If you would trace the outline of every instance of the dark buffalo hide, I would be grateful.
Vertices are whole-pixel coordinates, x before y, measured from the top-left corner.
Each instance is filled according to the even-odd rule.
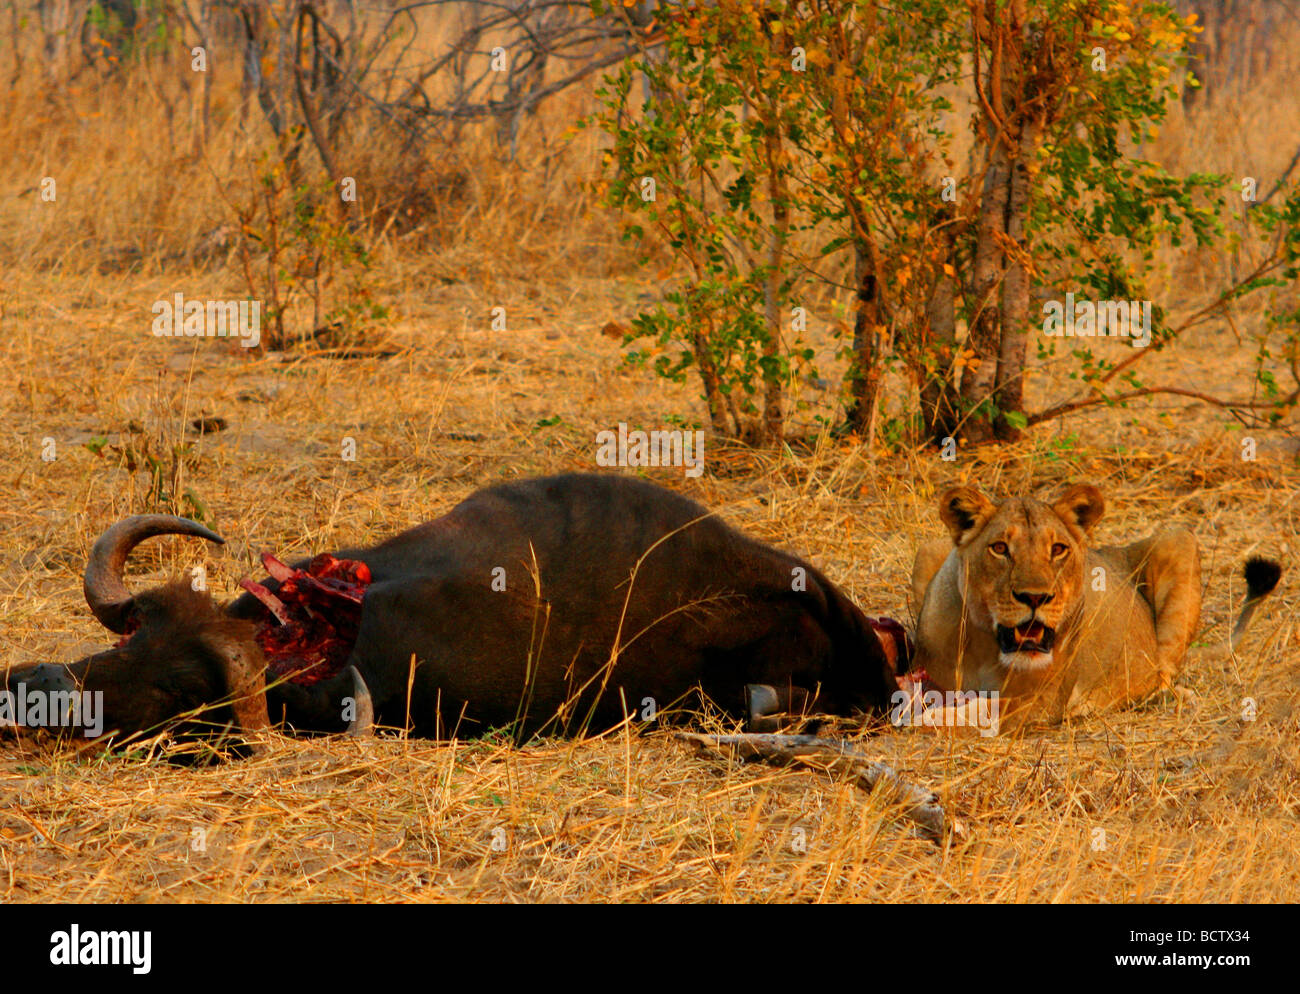
[[[177,533],[220,539],[194,522],[154,515],[126,520],[99,539],[87,570],[87,598],[100,621],[126,637],[117,647],[68,665],[12,671],[9,689],[102,691],[106,731],[145,731],[173,722],[210,727],[232,722],[250,732],[269,720],[300,731],[332,732],[345,730],[362,680],[379,724],[411,728],[416,735],[470,735],[507,725],[518,734],[608,729],[633,711],[643,715],[689,701],[697,690],[730,713],[744,714],[746,685],[774,686],[782,707],[842,714],[884,711],[897,684],[885,647],[862,612],[809,563],[741,534],[694,501],[645,481],[618,476],[571,474],[504,484],[477,492],[443,516],[371,547],[356,546],[287,567],[266,556],[270,575],[223,609],[185,581],[131,597],[120,579],[129,548],[148,535]]]

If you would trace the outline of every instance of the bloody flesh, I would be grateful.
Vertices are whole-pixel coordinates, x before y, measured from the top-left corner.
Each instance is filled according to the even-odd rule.
[[[888,661],[892,667],[901,687],[904,675],[909,672],[914,651],[914,644],[901,623],[889,617],[866,617],[867,621],[870,625],[881,643]]]
[[[285,679],[301,685],[313,685],[342,671],[357,637],[362,601],[372,576],[365,562],[338,559],[325,553],[316,557],[303,569],[292,568],[269,554],[262,555],[263,566],[280,585],[274,593],[262,585],[246,578],[239,583],[267,609],[255,636],[267,659],[268,679]]]

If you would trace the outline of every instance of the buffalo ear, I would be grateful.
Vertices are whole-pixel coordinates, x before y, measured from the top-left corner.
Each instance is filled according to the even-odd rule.
[[[207,635],[206,646],[219,658],[237,728],[245,735],[255,737],[270,730],[270,724],[265,685],[265,673],[266,663],[262,653],[251,638],[240,637],[243,632],[222,632]]]
[[[991,501],[976,488],[968,486],[960,486],[946,490],[939,498],[939,516],[952,536],[954,544],[960,546],[964,539],[980,529],[988,521],[995,509]]]
[[[1061,493],[1052,506],[1053,511],[1066,523],[1075,527],[1087,536],[1105,511],[1105,501],[1099,489],[1091,485],[1080,484],[1072,486]]]

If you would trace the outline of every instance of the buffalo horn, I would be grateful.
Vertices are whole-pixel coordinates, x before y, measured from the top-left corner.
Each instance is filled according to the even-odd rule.
[[[347,735],[359,737],[371,735],[373,731],[374,716],[373,703],[369,690],[356,666],[349,666],[347,671],[351,674],[353,687],[352,694],[354,700],[355,716],[349,724],[347,731]]]
[[[170,515],[148,514],[129,517],[113,525],[98,538],[91,550],[84,578],[84,591],[87,603],[97,620],[109,630],[118,634],[126,634],[127,619],[133,600],[124,583],[123,573],[126,561],[133,548],[148,537],[167,534],[191,535],[201,537],[217,544],[225,543],[220,536],[194,521]]]

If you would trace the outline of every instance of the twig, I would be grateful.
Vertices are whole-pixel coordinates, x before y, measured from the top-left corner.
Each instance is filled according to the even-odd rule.
[[[1178,387],[1165,386],[1143,388],[1110,397],[1101,395],[1076,401],[1064,402],[1027,417],[1027,423],[1032,425],[1056,418],[1071,412],[1105,403],[1119,404],[1130,400],[1164,394],[1187,397],[1226,409],[1271,409],[1288,406],[1300,399],[1300,388],[1280,400],[1259,401],[1243,400],[1224,400],[1202,392]]]
[[[1256,202],[1248,204],[1248,209],[1258,206],[1258,204],[1265,203],[1271,199],[1286,184],[1292,173],[1300,162],[1300,147],[1298,147],[1290,162],[1273,187],[1267,194]]]

